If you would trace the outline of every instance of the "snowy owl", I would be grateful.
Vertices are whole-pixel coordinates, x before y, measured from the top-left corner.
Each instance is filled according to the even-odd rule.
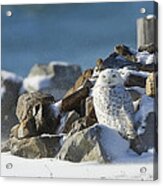
[[[125,138],[129,140],[135,139],[137,135],[133,125],[133,119],[134,109],[133,105],[132,100],[129,94],[125,89],[123,85],[123,81],[120,75],[117,70],[113,69],[105,69],[100,73],[98,78],[93,89],[93,102],[95,110],[96,115],[99,123],[104,124],[117,131]]]

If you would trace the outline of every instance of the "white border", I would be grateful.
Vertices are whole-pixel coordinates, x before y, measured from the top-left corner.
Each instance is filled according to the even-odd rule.
[[[133,184],[134,185],[141,184],[146,185],[153,184],[162,185],[163,183],[162,172],[163,172],[162,168],[163,162],[162,163],[163,152],[162,154],[163,148],[161,148],[163,139],[162,140],[163,136],[162,134],[163,130],[163,126],[161,122],[162,121],[163,121],[162,115],[163,116],[162,112],[163,110],[162,103],[163,105],[163,90],[161,85],[163,82],[162,83],[163,77],[163,43],[162,45],[163,38],[161,33],[163,33],[163,27],[162,23],[163,17],[163,1],[161,0],[156,0],[159,4],[159,96],[160,94],[159,98],[159,129],[160,133],[159,138],[160,145],[159,146],[159,173],[160,171],[159,181],[155,182],[142,182],[120,181],[92,180],[81,180],[71,179],[67,180],[55,179],[40,179],[34,178],[36,179],[26,178],[0,178],[0,184],[3,186],[11,185],[14,186],[33,186],[37,185],[41,186],[46,185],[59,185],[64,186],[62,185],[70,186],[68,185],[74,186],[72,185],[79,186],[85,184],[83,185],[95,186],[96,184],[99,185],[106,185],[114,183],[116,185],[115,186],[120,184],[123,185],[129,185]],[[98,1],[86,0],[77,1],[71,0],[48,0],[48,3],[44,0],[1,0],[0,5],[7,4],[31,4],[29,3],[36,4],[59,3],[77,2],[76,3],[80,2],[84,3],[85,2],[96,2]],[[101,1],[104,2],[125,2],[122,0],[112,0],[110,1],[106,0]]]

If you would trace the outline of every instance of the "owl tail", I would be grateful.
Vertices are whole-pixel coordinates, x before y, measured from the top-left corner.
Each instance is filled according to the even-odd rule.
[[[140,136],[137,135],[135,138],[130,140],[130,148],[134,151],[139,155],[140,155],[144,152],[147,152],[147,148],[146,145],[145,145],[140,137]]]

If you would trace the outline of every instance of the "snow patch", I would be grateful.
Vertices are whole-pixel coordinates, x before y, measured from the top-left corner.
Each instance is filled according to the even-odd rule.
[[[157,59],[156,61],[156,57],[155,54],[150,54],[149,52],[145,51],[141,52],[139,52],[136,54],[137,62],[144,64],[151,64],[156,63]]]
[[[5,87],[1,87],[0,90],[1,95],[1,99],[2,99],[6,91]]]
[[[50,106],[54,114],[55,118],[59,118],[57,117],[59,116],[61,112],[62,100],[59,101],[53,104],[50,105],[52,106]]]
[[[52,61],[48,64],[51,66],[55,65],[66,66],[67,67],[68,66],[72,66],[66,62],[60,61]]]
[[[126,67],[123,68],[118,70],[118,72],[119,72],[121,76],[124,81],[127,79],[130,74],[132,74],[136,76],[140,76],[146,78],[148,77],[149,73],[149,72],[140,71],[130,70]]]
[[[134,90],[141,94],[141,95],[145,94],[145,88],[144,88],[137,86],[133,86],[131,87],[127,87],[124,89],[129,90]]]
[[[141,124],[138,129],[137,132],[139,135],[144,133],[145,131],[146,122],[145,121],[149,113],[154,112],[154,98],[144,95],[143,94],[141,101],[139,110],[135,115],[135,122],[138,123],[138,122],[141,123]]]
[[[64,161],[58,160],[54,158],[32,159],[27,159],[19,157],[14,156],[9,153],[1,153],[1,176],[28,177],[38,177],[61,178],[78,178],[111,179],[121,179],[126,180],[124,179],[137,180],[153,180],[154,178],[153,171],[154,173],[154,166],[153,160],[154,154],[150,152],[143,154],[139,156],[131,152],[127,157],[122,157],[118,161],[107,164],[100,164],[97,162],[91,162],[73,163],[68,161]],[[12,169],[7,169],[6,166],[10,161],[12,164]],[[147,171],[143,173],[141,173],[141,170],[144,166]],[[22,172],[22,166],[25,167]]]
[[[4,80],[9,80],[17,83],[21,83],[23,79],[22,77],[18,76],[15,74],[14,73],[3,70],[1,72],[1,76],[3,79]]]
[[[33,89],[33,91],[37,91],[41,90],[45,88],[48,88],[50,84],[50,81],[52,77],[51,75],[43,76],[45,75],[39,76],[41,75],[39,75],[32,77],[28,77],[24,79],[23,84],[23,88],[26,90],[31,89],[29,90]]]
[[[156,16],[152,14],[150,14],[146,16],[147,19],[151,19],[156,18]]]

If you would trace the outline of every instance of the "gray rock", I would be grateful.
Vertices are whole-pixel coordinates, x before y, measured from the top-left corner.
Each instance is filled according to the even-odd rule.
[[[142,140],[147,147],[148,149],[153,148],[157,151],[158,147],[157,144],[158,146],[157,138],[158,140],[158,129],[156,121],[156,114],[154,112],[150,112],[147,116],[145,121],[146,125],[147,126],[140,126],[144,128],[141,128],[145,130],[143,134],[140,135]]]
[[[80,116],[77,112],[73,110],[73,111],[67,113],[64,117],[65,118],[63,118],[62,117],[61,122],[62,120],[63,119],[64,121],[63,120],[65,128],[64,129],[63,133],[69,133],[72,129],[73,127],[73,123],[80,118]]]
[[[113,52],[113,53],[109,55],[109,57],[104,60],[104,66],[105,68],[109,68],[120,69],[126,67],[129,69],[139,71],[156,72],[158,69],[158,65],[156,64],[147,64],[145,65],[137,62],[133,62],[128,60],[122,56],[118,54],[115,52]]]
[[[62,144],[63,136],[42,136],[37,137],[34,137],[23,139],[20,140],[16,138],[12,138],[10,141],[10,148],[11,154],[22,157],[27,158],[33,159],[36,158],[55,157],[58,152],[60,149]]]
[[[17,76],[13,73],[5,71],[1,71],[1,135],[2,133],[1,137],[2,141],[7,139],[9,136],[10,131],[13,126],[17,123],[18,123],[18,120],[15,113],[16,111],[16,105],[19,94],[20,87],[22,86],[22,78]]]
[[[130,92],[129,93],[132,99],[132,101],[136,101],[141,98],[142,94],[141,96],[141,93],[133,89],[130,89],[126,91]]]
[[[135,56],[136,52],[131,51],[129,47],[125,45],[121,44],[118,45],[114,47],[114,51],[121,56],[123,56],[126,60],[134,62],[138,61],[137,60]]]
[[[146,51],[150,53],[150,54],[155,53],[159,52],[158,51],[158,50],[157,46],[153,43],[148,44],[143,46],[140,46],[138,50],[140,52]]]
[[[158,128],[157,119],[157,115],[155,107],[156,107],[156,102],[154,98],[149,96],[143,95],[141,99],[140,106],[139,104],[139,109],[135,114],[135,127],[137,130],[137,132],[141,138],[143,142],[147,147],[148,149],[151,148],[155,148],[157,151],[157,136]]]
[[[75,162],[94,161],[103,162],[109,162],[116,159],[117,158],[124,155],[126,153],[129,146],[128,142],[121,137],[116,131],[109,128],[105,126],[98,124],[93,126],[76,133],[71,136],[69,136],[63,145],[57,156],[58,159],[70,161]]]
[[[65,94],[74,84],[77,79],[81,74],[81,68],[77,65],[71,65],[60,63],[49,63],[48,65],[38,64],[33,66],[33,67],[30,71],[29,75],[28,76],[24,81],[24,89],[29,92],[36,91],[41,91],[45,93],[48,93],[54,96],[57,100],[62,98]]]
[[[44,94],[40,92],[32,92],[34,93],[29,93],[23,94],[19,97],[17,105],[16,113],[19,120],[20,125],[19,126],[16,130],[17,130],[18,138],[23,138],[27,137],[36,136],[44,133],[53,134],[55,133],[58,127],[59,123],[59,119],[57,118],[56,118],[54,110],[50,106],[55,103],[54,97],[48,94]]]
[[[138,70],[139,65],[136,63],[131,62],[133,61],[129,61],[124,58],[115,52],[111,54],[110,53],[109,57],[104,60],[104,66],[107,68],[112,68],[119,69],[125,67],[127,67],[134,70]]]

